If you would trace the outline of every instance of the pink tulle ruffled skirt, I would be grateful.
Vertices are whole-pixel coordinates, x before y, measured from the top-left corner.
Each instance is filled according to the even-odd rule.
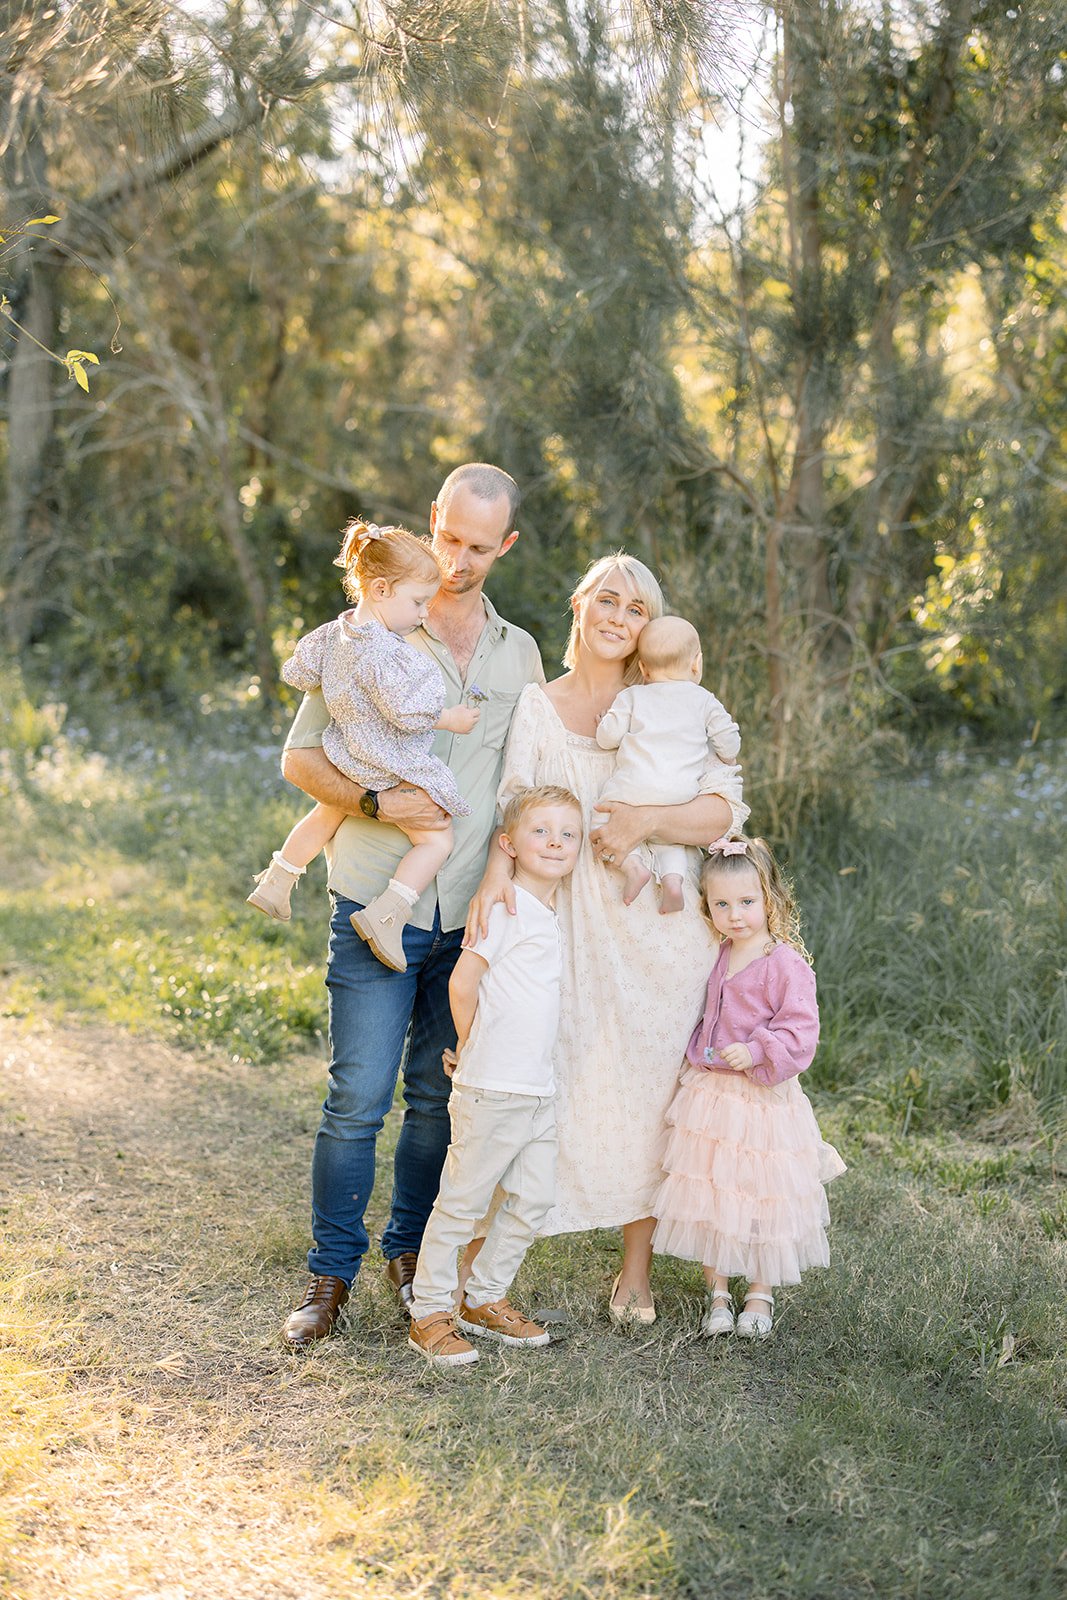
[[[825,1232],[829,1217],[824,1185],[847,1169],[835,1148],[822,1140],[811,1104],[796,1077],[770,1089],[751,1082],[744,1073],[706,1072],[687,1065],[668,1113],[663,1166],[666,1175],[653,1204],[657,1223],[653,1243],[656,1252],[696,1261],[716,1272],[774,1286],[798,1283],[804,1270],[830,1262]]]

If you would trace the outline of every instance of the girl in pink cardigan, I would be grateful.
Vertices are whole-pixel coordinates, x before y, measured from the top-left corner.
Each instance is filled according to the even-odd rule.
[[[772,1329],[775,1285],[798,1283],[804,1268],[828,1264],[826,1183],[846,1169],[836,1150],[822,1140],[811,1105],[797,1081],[814,1056],[819,1030],[814,973],[802,941],[792,890],[763,840],[722,839],[712,845],[702,880],[706,913],[722,943],[707,988],[704,1016],[690,1040],[678,1090],[667,1115],[666,1176],[656,1196],[654,1250],[702,1263],[710,1297],[700,1331],[710,1337],[732,1332],[749,1339],[765,1338]],[[748,1280],[743,1310],[736,1320],[728,1281],[734,1275]]]

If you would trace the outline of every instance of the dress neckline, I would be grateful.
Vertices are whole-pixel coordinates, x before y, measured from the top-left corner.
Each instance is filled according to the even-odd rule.
[[[602,751],[595,736],[581,734],[569,728],[563,720],[554,704],[547,693],[546,686],[539,683],[532,685],[539,693],[548,707],[551,714],[569,740],[594,749],[606,755],[612,755],[611,751]]]

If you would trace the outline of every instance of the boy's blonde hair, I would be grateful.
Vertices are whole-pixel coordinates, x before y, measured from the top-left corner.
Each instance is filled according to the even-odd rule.
[[[392,584],[402,581],[421,581],[438,585],[442,580],[442,571],[428,541],[399,526],[379,526],[354,518],[343,531],[341,550],[334,564],[344,569],[343,584],[347,597],[356,604],[371,582],[381,578]]]
[[[646,565],[636,558],[621,551],[600,558],[589,565],[570,598],[570,606],[598,592],[616,573],[645,606],[650,618],[661,617],[664,612],[664,599],[659,583]],[[579,640],[579,619],[574,613],[563,660],[564,666],[570,669],[576,665]],[[624,683],[630,685],[640,681],[640,671],[636,650],[626,667]]]
[[[509,834],[531,810],[544,805],[568,805],[578,811],[579,819],[583,818],[582,806],[576,796],[567,788],[555,785],[543,785],[520,790],[511,796],[504,807],[502,825],[504,834]]]
[[[799,913],[792,884],[779,866],[766,842],[760,838],[739,839],[717,841],[720,847],[713,846],[702,871],[701,909],[717,937],[721,939],[712,922],[708,898],[708,881],[713,874],[736,876],[750,868],[756,871],[763,897],[772,944],[784,943],[789,945],[811,965],[812,959],[802,939]],[[722,845],[743,845],[744,849],[723,853]]]

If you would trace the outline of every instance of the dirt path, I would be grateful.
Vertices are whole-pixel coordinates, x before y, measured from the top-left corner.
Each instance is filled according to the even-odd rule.
[[[311,1128],[322,1086],[319,1062],[290,1063],[272,1072],[179,1052],[102,1027],[57,1028],[0,1020],[0,1168],[3,1172],[4,1313],[0,1313],[0,1372],[11,1415],[11,1441],[1,1444],[0,1573],[13,1596],[188,1600],[203,1597],[319,1597],[353,1590],[329,1559],[337,1508],[323,1484],[330,1454],[345,1447],[330,1378],[344,1390],[354,1377],[345,1340],[298,1363],[277,1344],[276,1331],[289,1296],[300,1286]],[[383,1298],[379,1311],[384,1332],[391,1313]]]

